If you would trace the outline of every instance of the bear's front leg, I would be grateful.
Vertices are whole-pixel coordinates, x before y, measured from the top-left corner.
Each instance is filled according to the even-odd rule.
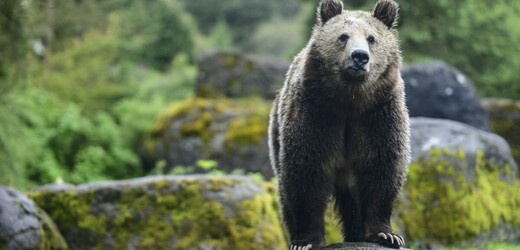
[[[332,182],[330,176],[332,169],[331,155],[334,150],[333,134],[320,119],[314,119],[313,123],[302,120],[295,122],[285,121],[281,127],[280,136],[281,145],[280,152],[280,170],[278,174],[279,188],[282,216],[290,237],[291,249],[320,249],[325,246],[324,229],[324,215],[332,190]]]
[[[379,243],[386,246],[397,248],[405,245],[404,238],[392,232],[390,221],[394,204],[406,176],[409,157],[409,127],[403,100],[396,98],[379,109],[365,115],[360,121],[359,127],[360,139],[358,155],[362,156],[356,167],[357,182],[361,204],[365,241]]]

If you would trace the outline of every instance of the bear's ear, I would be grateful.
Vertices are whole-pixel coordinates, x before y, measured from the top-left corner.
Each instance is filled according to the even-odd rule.
[[[373,16],[382,22],[389,28],[393,28],[397,26],[398,13],[399,7],[397,3],[393,0],[379,0],[376,5],[373,11]]]
[[[342,13],[343,9],[343,2],[340,0],[321,0],[317,11],[317,21],[319,25],[322,25],[326,23],[329,19]]]

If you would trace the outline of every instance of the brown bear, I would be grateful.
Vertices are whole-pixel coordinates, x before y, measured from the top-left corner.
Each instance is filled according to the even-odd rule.
[[[405,245],[403,238],[392,232],[390,221],[393,205],[406,177],[409,160],[409,131],[408,112],[405,105],[404,86],[400,73],[401,57],[396,28],[398,5],[394,0],[379,0],[372,12],[344,10],[341,0],[322,0],[317,10],[317,21],[307,46],[294,58],[283,86],[274,103],[270,118],[269,137],[270,157],[279,185],[278,189],[283,220],[290,237],[291,249],[319,249],[325,246],[324,231],[324,213],[329,201],[334,198],[335,206],[341,220],[344,240],[348,242],[373,242],[391,247],[398,248]]]

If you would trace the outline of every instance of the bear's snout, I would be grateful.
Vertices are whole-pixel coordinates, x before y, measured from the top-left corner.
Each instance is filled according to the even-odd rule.
[[[369,61],[369,55],[367,51],[359,49],[352,51],[351,57],[354,62],[355,66],[361,68],[365,66]]]
[[[346,65],[346,69],[348,74],[354,77],[359,77],[364,75],[368,73],[369,69],[369,63],[370,57],[369,52],[363,49],[358,48],[353,50],[350,54],[350,61],[349,59]]]

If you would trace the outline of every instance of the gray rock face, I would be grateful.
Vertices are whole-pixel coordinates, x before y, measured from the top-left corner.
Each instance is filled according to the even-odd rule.
[[[280,60],[261,58],[256,56],[237,53],[223,52],[215,52],[204,56],[200,59],[199,66],[199,73],[196,86],[196,96],[208,98],[221,97],[237,98],[238,97],[259,96],[268,99],[274,99],[277,90],[282,85],[287,71],[289,67],[289,63],[284,60]]]
[[[455,153],[461,150],[465,153],[466,162],[455,162],[453,166],[463,171],[465,176],[470,177],[474,175],[473,171],[478,151],[484,153],[484,159],[498,166],[509,165],[511,169],[518,175],[518,167],[511,154],[511,150],[507,142],[499,136],[488,132],[483,131],[462,123],[448,120],[425,118],[411,118],[411,131],[412,161],[417,161],[420,156],[428,155],[428,151],[435,149],[445,149]]]
[[[54,224],[43,210],[39,209],[32,200],[25,195],[11,188],[0,186],[0,249],[65,249],[68,247]]]
[[[423,117],[447,119],[461,122],[486,131],[490,130],[488,117],[483,109],[471,80],[459,71],[441,62],[432,62],[427,64],[411,66],[402,70],[402,75],[405,82],[406,100],[411,117]]]

